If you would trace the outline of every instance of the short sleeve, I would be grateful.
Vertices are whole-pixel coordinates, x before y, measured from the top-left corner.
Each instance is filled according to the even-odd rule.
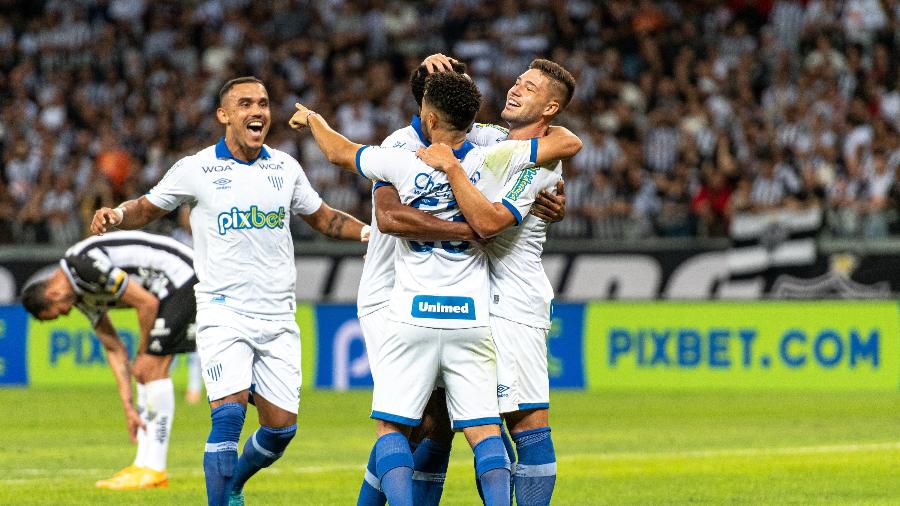
[[[152,204],[168,211],[172,211],[184,202],[195,200],[194,192],[190,186],[189,169],[190,164],[188,163],[189,157],[185,157],[178,161],[170,168],[159,182],[146,195],[147,200]]]
[[[389,148],[374,146],[362,146],[356,154],[356,167],[359,174],[371,180],[387,182],[399,187],[407,175],[408,169],[417,159],[413,152],[399,148]]]
[[[467,140],[476,145],[484,147],[492,146],[506,140],[509,134],[508,129],[493,124],[479,123],[475,123],[472,128],[467,134]]]
[[[118,299],[124,293],[129,279],[126,272],[112,264],[110,260],[100,249],[92,248],[78,254],[68,255],[64,258],[64,266],[73,278],[75,286],[82,292],[98,295],[110,295]]]
[[[518,225],[524,218],[530,211],[537,196],[541,191],[554,187],[561,177],[557,172],[537,167],[530,167],[522,170],[509,181],[500,194],[499,202],[512,213]]]
[[[322,199],[316,191],[312,187],[304,171],[298,165],[299,173],[295,181],[294,189],[291,202],[291,210],[293,214],[308,215],[313,214],[321,207]]]

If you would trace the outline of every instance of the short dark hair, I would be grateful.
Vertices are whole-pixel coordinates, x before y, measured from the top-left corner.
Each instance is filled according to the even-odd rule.
[[[555,85],[562,96],[560,102],[560,109],[564,109],[571,100],[575,90],[576,81],[572,74],[561,65],[552,61],[544,59],[534,59],[529,66],[529,69],[535,69],[540,71],[554,82]]]
[[[254,76],[245,76],[236,78],[230,80],[225,83],[220,90],[218,95],[219,99],[219,105],[222,106],[224,97],[235,85],[247,83],[257,83],[261,85],[265,86],[263,82],[259,79]]]
[[[27,285],[23,291],[22,296],[22,303],[25,309],[37,319],[41,313],[48,308],[49,302],[45,295],[48,283],[47,280],[41,280]]]
[[[455,129],[461,131],[467,131],[472,124],[481,106],[481,95],[474,81],[466,75],[450,72],[438,72],[430,75],[426,78],[423,99],[433,106],[442,114],[442,119],[448,123]]]
[[[427,67],[423,63],[412,72],[409,80],[411,91],[419,107],[421,107],[425,86],[425,81],[429,74]],[[451,63],[453,71],[459,74],[463,74],[467,72],[467,68],[466,64],[455,60],[451,60]]]

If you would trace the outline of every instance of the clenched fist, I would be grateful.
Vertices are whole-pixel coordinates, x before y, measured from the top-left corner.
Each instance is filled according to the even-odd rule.
[[[121,208],[114,208],[104,207],[97,210],[95,213],[90,226],[90,229],[93,234],[100,235],[115,227],[123,221],[124,214]]]

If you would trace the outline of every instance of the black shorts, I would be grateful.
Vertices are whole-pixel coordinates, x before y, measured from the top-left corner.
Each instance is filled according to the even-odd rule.
[[[149,341],[147,345],[147,353],[156,356],[163,356],[196,351],[195,331],[196,301],[194,289],[198,279],[194,278],[160,301],[157,318],[150,332]]]

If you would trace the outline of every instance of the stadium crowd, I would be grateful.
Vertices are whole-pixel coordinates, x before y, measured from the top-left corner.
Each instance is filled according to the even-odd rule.
[[[496,123],[510,84],[535,56],[549,57],[572,70],[578,80],[576,94],[561,122],[581,136],[585,149],[566,165],[567,218],[550,231],[556,237],[630,238],[727,235],[729,219],[735,212],[816,206],[828,217],[823,232],[840,237],[884,237],[897,227],[893,209],[900,182],[900,0],[651,1],[457,0],[276,0],[270,3],[246,0],[166,1],[130,0],[0,0],[0,243],[36,242],[69,245],[85,235],[94,210],[147,192],[176,160],[215,137],[222,128],[213,120],[219,86],[232,77],[252,74],[265,81],[271,97],[274,126],[268,143],[299,158],[313,185],[332,206],[369,217],[369,184],[328,164],[309,136],[297,138],[286,125],[295,101],[310,105],[355,142],[376,144],[416,113],[406,78],[424,56],[440,51],[466,62],[486,99],[478,120]],[[294,237],[311,240],[313,232],[297,220]]]

